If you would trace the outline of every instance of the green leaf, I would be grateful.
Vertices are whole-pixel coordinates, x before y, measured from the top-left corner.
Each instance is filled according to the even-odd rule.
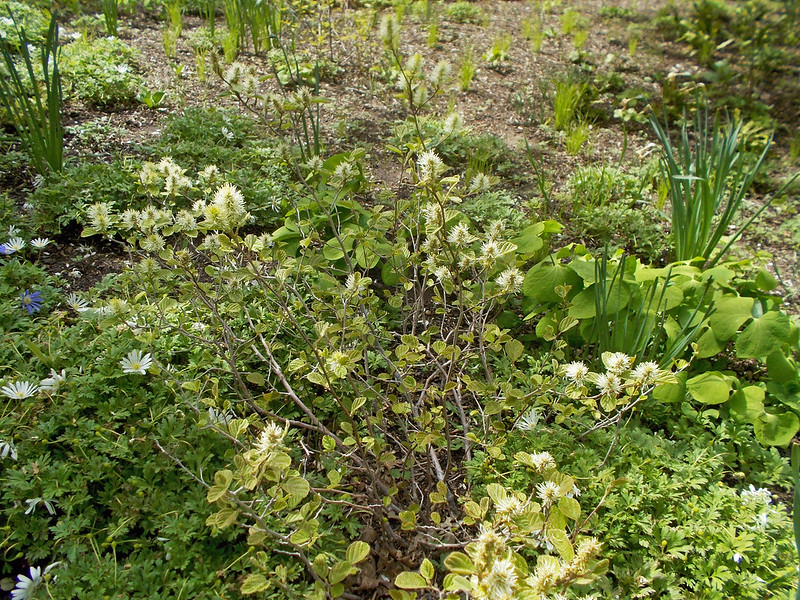
[[[721,341],[726,341],[732,338],[740,328],[742,324],[753,317],[752,312],[754,302],[753,298],[735,296],[731,295],[723,295],[715,299],[714,305],[716,310],[711,316],[709,322],[716,338]]]
[[[259,373],[251,372],[246,375],[247,381],[255,385],[259,386],[263,386],[265,383],[265,378]]]
[[[573,520],[577,520],[580,516],[581,512],[581,508],[579,503],[575,498],[563,497],[559,501],[559,508],[565,516]]]
[[[506,490],[501,485],[494,483],[487,485],[486,491],[488,495],[492,500],[496,504],[505,500],[508,496]]]
[[[404,589],[423,589],[428,587],[428,583],[426,581],[420,574],[412,572],[402,572],[396,576],[394,584],[399,588]]]
[[[549,528],[547,531],[547,538],[553,545],[559,554],[566,562],[570,562],[574,557],[574,550],[568,535],[563,529],[555,528]]]
[[[291,496],[292,500],[296,503],[298,502],[307,496],[310,490],[310,485],[308,481],[302,477],[297,476],[295,477],[291,477],[282,483],[281,487]]]
[[[782,312],[771,311],[756,319],[743,330],[736,340],[736,355],[740,358],[747,358],[764,359],[787,340],[790,330],[789,316]]]
[[[772,381],[782,384],[798,381],[798,371],[797,366],[784,355],[779,349],[767,355],[766,363],[769,376]]]
[[[756,286],[761,290],[768,292],[777,288],[779,284],[778,280],[770,273],[765,269],[761,269],[757,274],[755,280]]]
[[[692,378],[688,380],[686,386],[689,393],[695,400],[704,404],[720,404],[726,402],[730,396],[731,388],[731,383],[723,374],[717,371],[708,371]]]
[[[351,573],[352,567],[351,563],[347,561],[341,561],[336,563],[332,566],[328,575],[328,579],[329,583],[334,584],[341,582]]]
[[[241,592],[244,594],[254,594],[268,589],[269,583],[264,575],[260,574],[250,574],[241,586]]]
[[[469,575],[475,573],[475,566],[471,559],[465,554],[461,552],[453,552],[446,557],[444,561],[444,566],[452,573],[464,575]]]
[[[756,437],[758,441],[765,445],[776,446],[786,446],[794,437],[800,428],[800,420],[794,412],[789,411],[775,414],[763,413],[753,424]]]
[[[572,301],[573,305],[569,311],[569,315],[577,319],[585,319],[595,317],[597,313],[596,297],[597,293],[597,284],[592,284],[574,297]],[[626,306],[630,299],[630,290],[628,285],[616,283],[612,287],[608,281],[606,291],[606,314],[611,315],[616,313]]]
[[[730,414],[734,417],[749,423],[754,423],[764,412],[764,407],[765,391],[760,387],[751,385],[743,388],[737,391],[731,397],[728,406]]]
[[[521,356],[524,350],[524,345],[519,341],[515,339],[511,339],[505,344],[504,348],[505,352],[509,359],[512,363],[516,362]]]
[[[355,541],[348,546],[346,553],[346,560],[354,565],[359,563],[366,559],[370,552],[370,546],[366,542],[360,541]]]
[[[444,577],[443,584],[444,591],[468,591],[472,589],[472,585],[469,580],[461,575],[450,573]]]
[[[544,241],[541,236],[544,231],[544,223],[537,223],[523,229],[520,233],[518,237],[512,240],[520,254],[533,254],[544,247]]]
[[[421,575],[426,581],[430,585],[433,579],[435,572],[433,565],[429,559],[425,558],[422,562],[419,570]]]
[[[562,299],[556,292],[556,286],[571,286],[571,291],[567,298],[580,291],[582,280],[571,268],[558,264],[540,263],[529,270],[523,282],[522,289],[525,296],[530,297],[540,302],[560,303]]]

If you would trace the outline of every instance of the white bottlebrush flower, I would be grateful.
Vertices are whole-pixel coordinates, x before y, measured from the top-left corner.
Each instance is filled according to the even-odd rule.
[[[585,380],[589,373],[588,367],[582,361],[570,362],[565,368],[564,371],[565,376],[573,382],[578,385],[582,384]]]
[[[16,462],[18,455],[17,449],[13,442],[10,441],[0,440],[0,459],[10,458]]]
[[[549,452],[544,451],[544,452],[530,454],[530,458],[537,472],[542,472],[550,469],[555,468],[556,464],[554,459]]]
[[[51,368],[50,373],[50,377],[41,380],[39,386],[39,391],[48,391],[56,394],[59,391],[61,384],[66,378],[66,374],[63,368],[60,373]]]
[[[517,573],[513,563],[509,558],[495,561],[490,572],[486,577],[482,583],[489,600],[511,600],[514,596],[517,585]]]
[[[120,361],[120,365],[123,369],[123,373],[130,373],[145,374],[147,370],[152,364],[152,358],[150,353],[142,354],[141,350],[132,350],[126,357]]]
[[[30,243],[32,247],[38,250],[42,250],[52,242],[47,238],[34,238]]]
[[[454,226],[450,231],[447,239],[449,243],[457,247],[463,247],[473,242],[476,238],[471,233],[468,224],[461,222]]]
[[[490,239],[482,244],[481,249],[481,259],[486,264],[490,264],[499,257],[501,256],[501,250],[499,245],[496,240]]]
[[[17,252],[21,250],[25,247],[26,243],[22,238],[18,237],[12,237],[4,244],[5,248],[11,252]]]
[[[608,371],[610,373],[618,375],[627,371],[632,367],[633,358],[622,352],[606,352],[602,354],[602,360]]]
[[[425,218],[426,223],[432,225],[437,225],[441,223],[442,217],[442,212],[440,207],[437,203],[429,202],[422,209],[422,213]]]
[[[279,449],[287,430],[274,423],[269,423],[261,433],[254,448],[257,454],[261,458],[267,458],[273,451]]]
[[[596,378],[595,383],[599,390],[604,395],[617,397],[622,390],[622,382],[618,375],[611,373],[604,374],[599,374]]]
[[[548,508],[556,502],[560,496],[559,486],[554,481],[548,481],[537,484],[536,488],[538,497],[541,499],[543,508]]]
[[[99,231],[104,231],[110,227],[114,222],[109,204],[103,202],[93,204],[87,210],[87,217],[92,227],[93,228]]]
[[[464,119],[462,114],[457,112],[449,113],[444,122],[443,129],[446,135],[454,135],[459,133],[463,128]]]
[[[38,390],[38,386],[27,381],[16,381],[0,388],[0,393],[11,399],[16,399],[21,400],[35,395]]]
[[[648,361],[639,364],[631,373],[631,377],[639,384],[645,386],[649,386],[656,383],[661,372],[657,363],[652,361]]]
[[[417,161],[418,172],[419,180],[424,183],[435,183],[439,176],[446,168],[444,164],[434,151],[429,150],[420,154]]]
[[[540,416],[536,409],[530,409],[523,415],[519,419],[516,426],[519,431],[531,431],[535,430],[539,422]]]
[[[484,193],[489,191],[494,183],[494,178],[491,177],[481,172],[477,172],[472,178],[470,182],[469,189],[469,193]]]
[[[519,291],[523,283],[524,278],[519,269],[510,266],[499,275],[496,281],[497,284],[504,293],[513,293]]]
[[[386,13],[380,23],[379,35],[384,46],[388,50],[397,50],[399,43],[399,30],[400,26],[397,18],[394,14]]]
[[[523,504],[515,495],[508,495],[507,497],[501,498],[496,502],[495,511],[497,516],[502,520],[509,520],[521,513],[524,508]]]
[[[145,251],[151,253],[157,253],[164,249],[165,245],[165,241],[163,237],[156,233],[154,233],[144,238],[139,240],[140,247]]]

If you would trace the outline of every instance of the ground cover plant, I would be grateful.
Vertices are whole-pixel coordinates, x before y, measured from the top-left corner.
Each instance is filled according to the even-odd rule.
[[[0,587],[8,598],[470,598],[494,600],[576,598],[784,598],[798,593],[800,546],[800,389],[796,243],[797,77],[788,67],[797,53],[795,2],[670,3],[645,11],[581,2],[283,1],[104,2],[73,2],[62,12],[11,2],[1,3],[0,44],[3,54],[0,225]]]

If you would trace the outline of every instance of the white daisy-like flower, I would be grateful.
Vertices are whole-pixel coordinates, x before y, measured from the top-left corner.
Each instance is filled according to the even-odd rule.
[[[648,361],[639,364],[631,373],[632,378],[638,383],[644,386],[652,385],[656,383],[661,372],[657,363],[652,361]]]
[[[614,396],[618,396],[622,389],[622,381],[619,376],[613,373],[608,373],[604,374],[599,374],[596,379],[595,383],[599,390],[603,395]]]
[[[88,311],[90,307],[88,302],[80,297],[77,293],[71,292],[67,299],[67,306],[78,313],[82,313]]]
[[[39,384],[39,391],[48,391],[56,394],[59,391],[61,384],[66,378],[66,374],[63,368],[60,373],[51,368],[50,373],[50,377],[41,380]]]
[[[40,567],[31,566],[29,570],[29,577],[21,574],[17,576],[17,582],[13,590],[11,590],[11,600],[30,600],[35,597],[36,591],[38,587],[43,581],[43,576],[47,574],[61,562],[57,562],[46,567],[43,572]]]
[[[17,252],[21,250],[25,247],[26,243],[22,238],[18,237],[11,237],[4,245],[6,249],[12,252]]]
[[[582,361],[570,362],[565,368],[564,371],[565,376],[571,380],[576,384],[579,385],[584,382],[589,373],[588,367]]]
[[[618,375],[627,371],[632,367],[633,358],[622,352],[607,352],[602,354],[602,360],[609,373],[617,374]]]
[[[132,350],[125,358],[120,361],[120,365],[123,369],[123,373],[135,373],[144,375],[153,363],[151,353],[142,354],[141,350]]]
[[[0,440],[0,459],[10,458],[16,462],[18,455],[17,449],[13,442],[10,441]]]
[[[512,293],[519,291],[523,283],[524,278],[520,271],[515,267],[509,267],[500,274],[496,280],[497,284],[503,292]]]
[[[767,505],[772,503],[772,496],[770,491],[764,488],[755,488],[755,485],[750,484],[748,489],[742,490],[741,497],[744,504],[758,504]]]
[[[30,241],[30,245],[37,250],[41,250],[51,243],[51,240],[47,238],[36,238]]]
[[[35,395],[39,388],[36,384],[31,383],[27,381],[16,381],[0,388],[0,393],[11,399],[21,400]]]
[[[9,237],[13,237],[18,236],[18,235],[20,231],[18,227],[14,225],[10,225],[8,228],[8,235]]]
[[[548,481],[537,484],[536,488],[538,497],[542,500],[543,508],[548,508],[557,501],[560,496],[559,486],[554,481]]]

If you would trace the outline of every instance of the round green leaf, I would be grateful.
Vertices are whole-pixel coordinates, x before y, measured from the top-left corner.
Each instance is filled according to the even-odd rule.
[[[370,547],[366,542],[360,541],[356,541],[350,544],[346,552],[346,560],[353,565],[363,561],[370,554]]]
[[[731,384],[720,372],[714,371],[711,371],[701,374],[688,380],[686,386],[689,393],[695,400],[704,404],[721,404],[728,400],[731,390]]]
[[[754,431],[757,439],[764,445],[777,446],[786,446],[794,437],[800,429],[800,420],[795,413],[789,411],[775,414],[763,413],[754,423]]]
[[[555,291],[557,286],[571,286],[571,292],[567,297],[573,295],[582,288],[582,280],[571,268],[558,264],[540,263],[529,270],[524,279],[522,288],[523,294],[540,302],[550,302],[557,303],[561,302],[561,298]]]

